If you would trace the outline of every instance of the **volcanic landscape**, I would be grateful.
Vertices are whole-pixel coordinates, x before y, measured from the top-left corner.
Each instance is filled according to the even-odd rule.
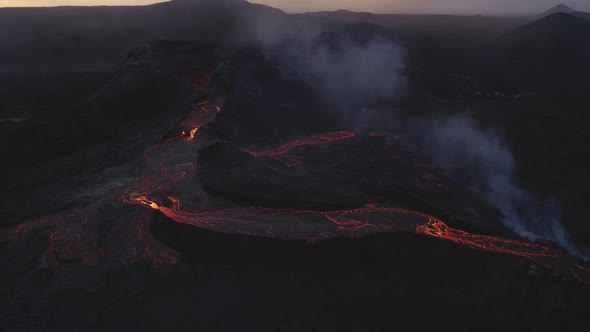
[[[590,313],[590,212],[584,199],[588,193],[588,99],[583,88],[590,47],[564,38],[590,32],[587,13],[554,13],[532,18],[464,18],[397,16],[339,11],[291,15],[243,1],[175,1],[151,6],[59,9],[0,9],[0,24],[19,31],[21,23],[2,17],[36,17],[37,27],[48,24],[35,14],[52,12],[66,27],[79,25],[82,17],[115,20],[111,31],[91,35],[102,47],[67,45],[39,40],[21,47],[33,49],[39,58],[20,57],[17,49],[0,53],[0,114],[2,169],[1,231],[2,325],[5,330],[138,330],[357,331],[455,329],[498,330],[571,330],[585,321]],[[537,40],[548,28],[559,33],[557,48]],[[270,25],[275,34],[260,33],[260,25]],[[482,54],[494,54],[497,64]]]

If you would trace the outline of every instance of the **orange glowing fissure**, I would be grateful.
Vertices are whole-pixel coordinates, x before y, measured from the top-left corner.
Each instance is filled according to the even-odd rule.
[[[43,256],[43,266],[56,266],[61,258],[79,257],[86,265],[94,265],[106,257],[116,255],[126,264],[148,259],[155,266],[178,263],[179,257],[177,252],[157,242],[151,235],[149,229],[150,211],[156,211],[179,223],[220,232],[293,240],[315,241],[337,237],[358,237],[376,233],[402,231],[443,239],[488,252],[520,256],[546,266],[578,281],[590,282],[590,269],[563,251],[542,244],[487,235],[479,235],[452,228],[434,216],[397,207],[368,204],[358,209],[322,211],[241,206],[237,207],[228,202],[206,195],[198,183],[196,160],[200,150],[216,141],[203,136],[196,140],[196,133],[222,110],[223,98],[195,103],[195,108],[181,124],[185,129],[178,136],[150,148],[144,153],[148,174],[130,184],[119,196],[122,203],[140,206],[135,222],[123,226],[122,237],[116,241],[121,249],[106,251],[97,247],[97,226],[100,221],[95,210],[85,209],[57,218],[17,226],[8,233],[19,238],[37,229],[50,228],[57,229],[51,234],[49,247]],[[292,155],[294,149],[301,147],[317,148],[355,138],[357,134],[350,131],[339,131],[292,139],[275,148],[245,148],[241,150],[256,158],[270,158],[280,161],[287,167],[296,167],[302,162],[300,157]],[[436,167],[414,160],[416,167]],[[386,134],[373,133],[375,138]],[[179,193],[173,188],[183,188]],[[198,207],[193,203],[198,198]]]
[[[194,139],[196,134],[199,129],[199,127],[196,127],[191,130],[190,131],[190,136],[189,134],[190,139]]]
[[[436,238],[447,240],[487,252],[512,255],[526,258],[553,269],[570,278],[584,282],[590,282],[590,269],[581,265],[572,257],[563,252],[545,245],[517,239],[512,239],[495,236],[471,234],[465,231],[451,228],[441,220],[426,214],[400,208],[379,206],[370,204],[357,209],[345,210],[321,211],[294,209],[283,209],[256,207],[241,207],[207,211],[185,211],[180,209],[180,200],[170,197],[173,207],[160,206],[155,202],[139,200],[141,204],[152,207],[158,206],[157,210],[176,222],[219,232],[291,240],[306,240],[311,242],[338,237],[357,237],[384,232],[405,231]]]
[[[294,139],[285,143],[274,149],[260,149],[260,150],[249,148],[244,148],[240,150],[245,152],[256,158],[271,158],[279,161],[289,167],[294,167],[300,165],[301,161],[299,157],[288,155],[292,150],[299,147],[316,147],[338,142],[356,137],[356,133],[349,131],[338,131],[336,132],[332,132]]]
[[[494,236],[471,234],[465,231],[451,228],[443,221],[430,215],[397,207],[380,206],[373,204],[350,210],[320,211],[293,209],[282,209],[258,207],[232,207],[207,209],[207,206],[218,206],[222,202],[209,197],[203,198],[197,210],[185,209],[182,198],[167,194],[165,199],[157,193],[166,191],[178,180],[178,174],[168,171],[179,167],[160,162],[162,166],[161,172],[148,180],[142,180],[129,188],[134,194],[128,197],[127,202],[138,204],[158,211],[176,222],[220,232],[292,240],[316,241],[330,238],[346,236],[356,237],[383,232],[405,231],[427,236],[451,241],[476,249],[494,253],[514,255],[526,258],[554,269],[567,276],[580,281],[590,281],[590,271],[578,263],[570,255],[545,245],[517,239],[511,239]],[[355,138],[357,134],[350,131],[339,131],[296,138],[285,142],[274,148],[245,148],[241,150],[256,158],[271,158],[279,161],[288,167],[295,167],[301,163],[301,159],[291,153],[298,147],[317,148]],[[417,168],[436,168],[436,166],[413,160]],[[168,150],[173,152],[181,146],[182,142],[172,141]],[[199,112],[213,117],[218,112]],[[208,105],[209,110],[220,106]],[[193,128],[201,128],[202,122]]]
[[[130,199],[133,201],[138,202],[138,203],[149,207],[153,209],[158,210],[159,208],[158,204],[154,202],[149,200],[147,197],[137,195],[139,196],[133,197]]]

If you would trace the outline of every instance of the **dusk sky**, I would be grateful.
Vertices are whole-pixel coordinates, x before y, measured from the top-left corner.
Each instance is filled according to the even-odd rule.
[[[359,11],[402,13],[449,13],[472,14],[478,13],[485,14],[523,14],[538,13],[558,4],[561,0],[434,0],[254,0],[253,2],[268,4],[282,9],[289,12],[299,12],[319,10],[347,9]],[[0,0],[0,7],[27,6],[87,5],[140,5],[162,1],[146,0]],[[565,3],[575,9],[583,11],[590,11],[590,0],[564,0]]]

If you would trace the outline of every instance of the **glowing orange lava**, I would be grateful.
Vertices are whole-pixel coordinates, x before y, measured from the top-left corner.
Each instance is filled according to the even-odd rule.
[[[211,103],[207,100],[204,100],[204,101],[196,103],[192,106],[196,107],[203,106]]]
[[[434,218],[430,218],[427,223],[416,228],[417,233],[429,236],[450,240],[474,248],[491,252],[508,254],[530,258],[559,257],[559,252],[546,246],[517,240],[501,238],[501,237],[482,235],[476,235],[460,230],[453,229],[449,227],[442,221]]]
[[[190,132],[190,136],[189,134],[190,139],[194,139],[195,138],[195,134],[198,132],[199,128],[197,127],[193,128]]]
[[[274,149],[265,149],[261,150],[249,149],[244,148],[240,150],[245,152],[256,158],[271,158],[279,161],[290,167],[298,166],[301,162],[299,157],[287,155],[290,152],[297,147],[312,146],[316,147],[356,137],[356,133],[349,131],[338,131],[327,133],[314,135],[307,137],[295,139],[287,142]]]
[[[49,245],[42,257],[42,265],[49,267],[55,267],[61,259],[79,258],[84,264],[95,265],[107,256],[118,256],[123,263],[132,264],[141,260],[149,260],[154,266],[178,263],[179,254],[156,241],[149,230],[150,219],[154,210],[179,223],[220,232],[293,240],[315,241],[337,237],[358,237],[377,233],[403,231],[446,240],[484,251],[524,257],[555,270],[576,280],[586,282],[590,281],[590,270],[566,253],[546,245],[496,236],[471,234],[465,231],[451,228],[445,222],[431,215],[398,207],[373,204],[368,204],[357,209],[322,211],[298,209],[284,209],[248,206],[235,206],[232,202],[207,195],[199,184],[196,161],[200,150],[214,143],[216,138],[207,138],[208,133],[202,131],[197,140],[197,132],[213,120],[222,109],[223,98],[194,103],[202,110],[193,109],[180,124],[184,130],[175,137],[153,146],[145,152],[146,175],[134,181],[122,191],[119,198],[122,202],[136,206],[137,212],[134,220],[121,226],[120,235],[133,235],[114,242],[126,244],[117,253],[105,251],[97,246],[98,205],[55,218],[17,226],[9,231],[10,235],[20,238],[38,229],[51,229],[49,236]],[[355,138],[356,134],[351,131],[337,131],[288,140],[275,148],[245,148],[241,150],[257,158],[272,158],[292,167],[300,164],[301,158],[290,154],[296,149],[302,147],[319,147]],[[423,178],[429,180],[439,179],[442,172],[423,173]],[[439,169],[433,165],[414,160],[414,165],[420,168]],[[391,133],[377,132],[369,135],[376,137],[400,137]]]
[[[330,238],[346,236],[355,237],[384,232],[404,231],[455,242],[477,249],[495,253],[514,255],[527,258],[556,270],[577,280],[588,280],[588,271],[568,255],[546,245],[519,240],[487,235],[478,235],[448,227],[443,221],[427,214],[401,208],[368,204],[360,208],[348,210],[319,211],[296,209],[282,209],[246,206],[238,207],[218,207],[229,204],[221,200],[202,194],[202,190],[195,190],[194,195],[200,198],[200,206],[195,209],[185,208],[184,199],[166,194],[174,183],[185,181],[187,174],[194,174],[196,169],[193,163],[194,155],[185,154],[185,159],[178,157],[183,155],[180,151],[188,147],[179,141],[169,141],[164,144],[162,151],[153,148],[150,158],[159,159],[160,171],[150,176],[139,180],[129,187],[123,195],[123,200],[129,203],[137,204],[158,211],[176,222],[219,232],[294,240],[316,241]],[[297,147],[318,147],[356,137],[356,133],[349,131],[339,131],[292,139],[272,149],[258,149],[250,148],[241,150],[257,158],[273,158],[291,167],[300,164],[300,158],[290,155]],[[200,112],[201,116],[193,113],[182,123],[187,125],[192,123],[197,130],[208,121],[206,117],[214,117],[216,112]],[[415,159],[413,161],[416,167],[431,169],[433,173],[422,173],[425,180],[436,180],[445,173],[434,165],[423,163]],[[372,133],[376,137],[399,137],[389,133]],[[197,140],[185,144],[199,144]],[[194,139],[194,132],[189,136]]]

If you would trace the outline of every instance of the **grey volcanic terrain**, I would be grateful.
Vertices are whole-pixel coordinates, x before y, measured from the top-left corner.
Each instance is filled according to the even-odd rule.
[[[238,1],[179,0],[143,7],[0,8],[0,66],[0,152],[3,156],[0,195],[1,322],[5,330],[93,331],[98,330],[341,331],[462,329],[495,330],[577,330],[590,312],[590,211],[585,200],[590,182],[587,84],[590,28],[587,14],[559,6],[539,16],[515,18],[377,14],[340,11],[290,15],[269,7]]]

